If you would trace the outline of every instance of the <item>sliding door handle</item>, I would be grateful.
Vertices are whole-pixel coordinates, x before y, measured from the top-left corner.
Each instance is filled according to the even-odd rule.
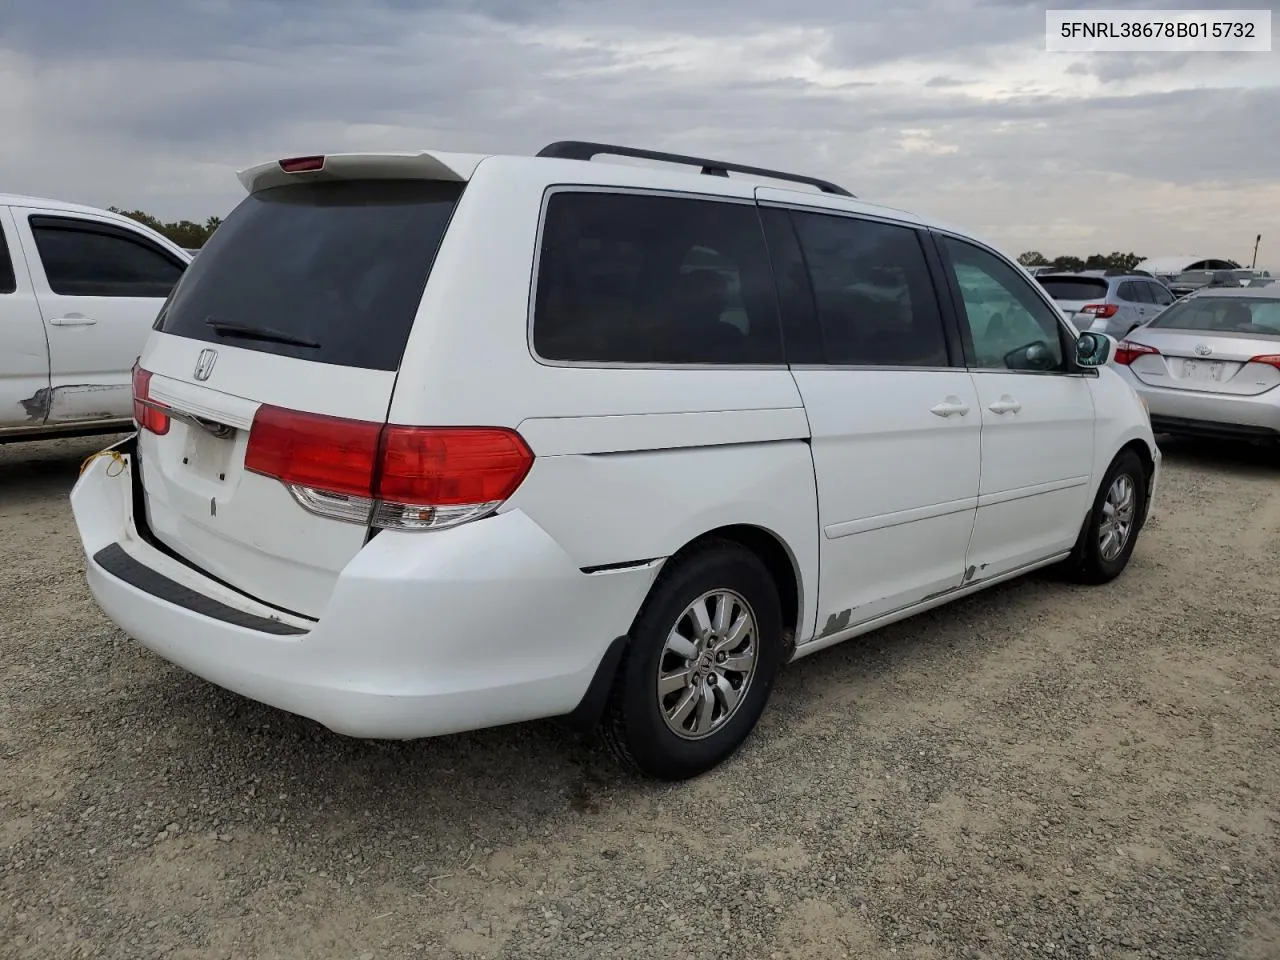
[[[953,396],[949,396],[942,402],[932,407],[931,412],[939,417],[964,416],[969,412],[970,407],[957,397]]]

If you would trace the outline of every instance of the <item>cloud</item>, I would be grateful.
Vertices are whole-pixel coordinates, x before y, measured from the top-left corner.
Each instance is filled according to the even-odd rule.
[[[317,151],[437,148],[530,153],[551,140],[583,137],[728,158],[826,176],[865,197],[975,228],[1006,248],[1085,253],[1096,247],[1153,253],[1185,247],[1243,257],[1256,232],[1280,238],[1280,206],[1272,160],[1280,143],[1280,72],[1272,55],[1077,55],[1044,53],[1044,6],[1018,1],[901,0],[894,8],[868,2],[741,0],[732,10],[705,0],[474,0],[129,0],[9,0],[0,15],[0,158],[9,189],[194,219],[224,212],[240,198],[233,170],[265,158]]]

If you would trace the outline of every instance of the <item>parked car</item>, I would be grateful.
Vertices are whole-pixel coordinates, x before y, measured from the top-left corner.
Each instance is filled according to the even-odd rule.
[[[0,195],[0,442],[132,430],[131,368],[141,352],[162,303],[189,263],[189,256],[162,236],[133,220],[102,210],[37,198]]]
[[[1049,299],[1014,262],[977,239],[859,200],[827,181],[696,158],[567,141],[528,157],[428,153],[335,155],[268,162],[240,174],[249,194],[210,238],[166,304],[135,375],[139,432],[88,466],[71,495],[93,594],[108,616],[145,646],[206,679],[354,736],[409,739],[564,714],[603,733],[623,760],[652,777],[695,776],[730,756],[756,724],[783,663],[1043,566],[1061,563],[1086,582],[1109,581],[1125,568],[1147,513],[1161,461],[1143,405],[1107,362],[1114,340],[1070,331]],[[721,176],[590,161],[600,154],[693,165]],[[729,172],[797,182],[797,188],[758,185]]]
[[[1117,347],[1115,359],[1124,376],[1149,405],[1154,429],[1163,433],[1250,439],[1280,442],[1280,326],[1280,287],[1204,288],[1173,306],[1150,324],[1134,332]]]
[[[1040,275],[1037,280],[1057,303],[1076,329],[1103,333],[1121,340],[1134,328],[1151,320],[1176,299],[1171,291],[1157,280],[1146,275],[1127,273],[1111,274],[1100,270]]]

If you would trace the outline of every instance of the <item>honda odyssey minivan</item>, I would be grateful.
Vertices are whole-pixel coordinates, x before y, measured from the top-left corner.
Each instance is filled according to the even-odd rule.
[[[316,155],[264,163],[240,174],[247,194],[194,260],[162,310],[134,374],[136,434],[91,462],[71,494],[93,594],[109,618],[152,651],[214,683],[360,738],[417,738],[559,715],[600,731],[622,759],[645,775],[690,778],[730,757],[755,726],[784,663],[1038,568],[1057,563],[1085,582],[1106,582],[1126,568],[1150,506],[1161,462],[1144,405],[1110,365],[1111,338],[1071,331],[1043,289],[1004,253],[959,231],[859,200],[829,181],[741,165],[598,144],[565,141],[532,157],[426,153]],[[596,161],[607,154],[641,158],[654,166]]]

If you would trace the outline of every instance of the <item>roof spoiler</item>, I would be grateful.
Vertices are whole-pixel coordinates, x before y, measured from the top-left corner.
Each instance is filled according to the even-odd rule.
[[[323,180],[372,179],[408,179],[465,182],[471,178],[483,155],[423,151],[416,153],[357,153],[299,156],[255,165],[238,172],[237,177],[249,193],[285,184]]]

